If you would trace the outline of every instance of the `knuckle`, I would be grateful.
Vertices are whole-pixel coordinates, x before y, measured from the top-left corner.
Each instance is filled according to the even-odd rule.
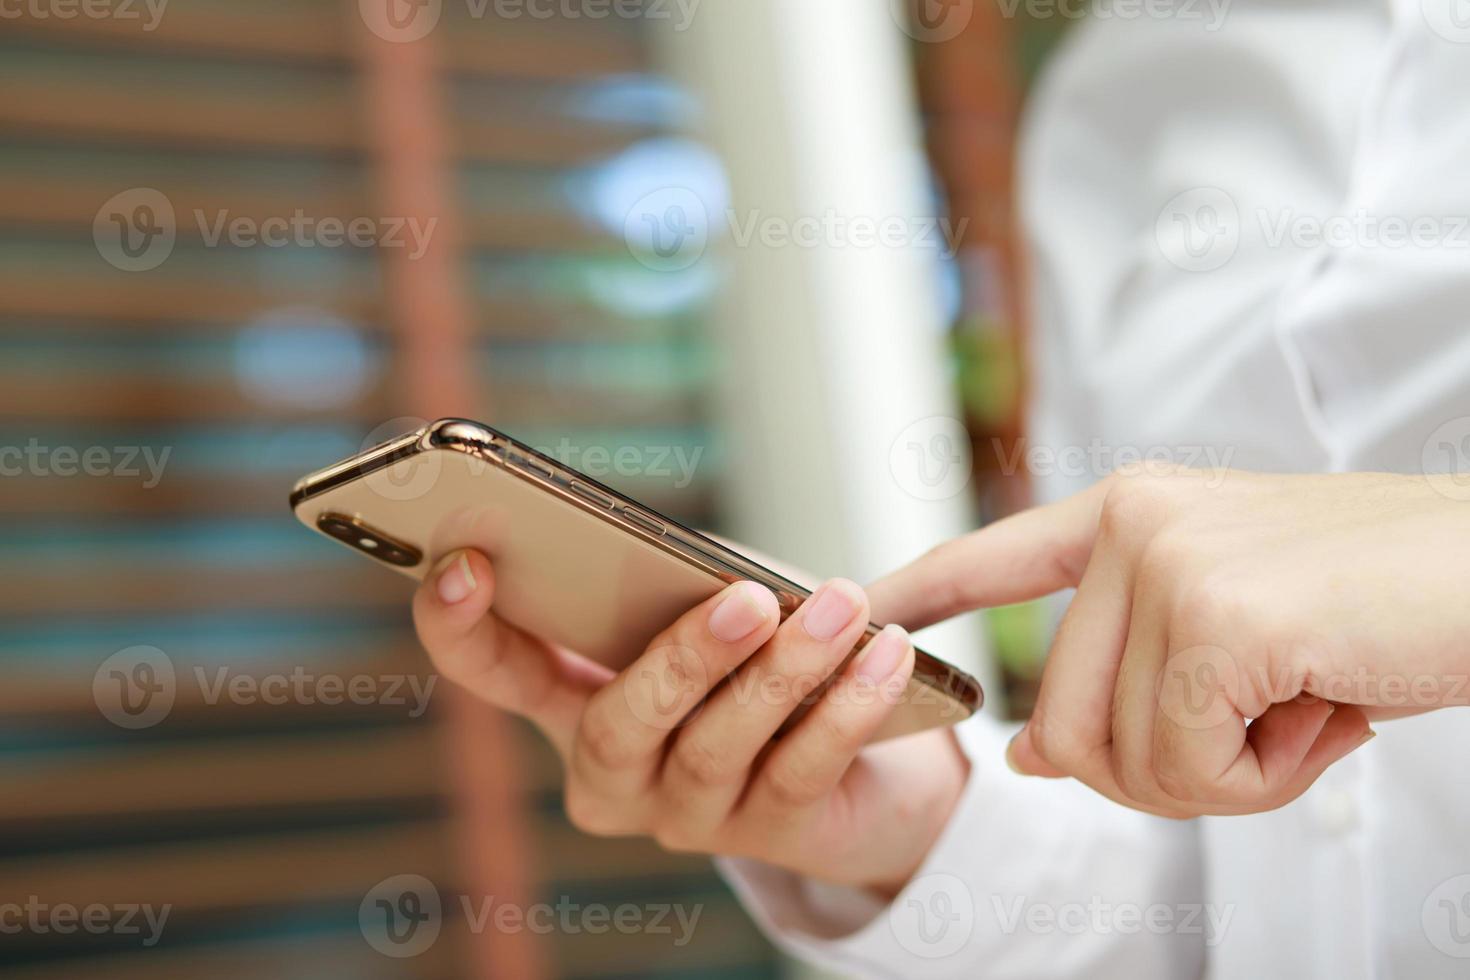
[[[1114,752],[1112,760],[1112,768],[1114,779],[1121,791],[1131,799],[1140,802],[1145,802],[1155,795],[1153,782],[1136,761],[1128,758],[1122,753]]]
[[[1080,749],[1075,740],[1065,728],[1054,723],[1045,711],[1038,709],[1033,715],[1029,723],[1032,745],[1043,760],[1053,767],[1064,772],[1072,772],[1081,755]]]
[[[1141,473],[1126,473],[1122,471],[1113,476],[1103,500],[1099,522],[1101,533],[1116,537],[1124,537],[1133,535],[1156,526],[1168,512],[1172,498],[1172,483],[1167,477]]]
[[[570,781],[564,792],[564,806],[568,820],[574,828],[587,835],[601,837],[616,836],[626,832],[619,814],[604,800],[586,791],[575,781]]]
[[[701,836],[692,828],[686,824],[676,820],[667,820],[656,826],[653,833],[654,840],[663,849],[672,853],[693,853],[705,851],[701,844]]]
[[[1200,797],[1199,788],[1188,773],[1179,772],[1166,767],[1160,767],[1156,773],[1156,780],[1162,792],[1175,801],[1186,802],[1196,800]]]
[[[1172,618],[1181,639],[1194,640],[1225,635],[1222,630],[1239,630],[1252,612],[1249,604],[1244,600],[1237,580],[1229,573],[1211,571],[1189,580],[1178,587]]]
[[[687,735],[676,741],[670,757],[670,764],[682,781],[697,788],[716,788],[726,786],[739,776],[739,771],[725,755],[700,738]]]
[[[1166,589],[1178,582],[1191,566],[1196,554],[1196,546],[1190,538],[1184,535],[1165,531],[1152,536],[1141,552],[1138,566],[1141,584]]]
[[[765,784],[766,793],[775,805],[784,809],[800,809],[816,803],[826,795],[826,787],[817,782],[807,770],[790,765],[775,765],[766,773]]]
[[[819,710],[811,713],[810,722],[816,729],[816,733],[825,751],[846,755],[851,755],[860,749],[865,742],[866,726],[850,710],[840,710],[837,705],[824,706],[831,710]]]
[[[593,708],[585,713],[579,726],[575,748],[576,752],[589,763],[598,768],[610,770],[626,769],[636,761],[633,748],[620,726],[614,723],[606,711]]]

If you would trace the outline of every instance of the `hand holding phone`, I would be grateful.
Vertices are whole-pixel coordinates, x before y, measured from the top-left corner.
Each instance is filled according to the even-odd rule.
[[[479,552],[455,552],[443,558],[414,595],[414,617],[421,638],[439,671],[489,703],[531,719],[557,748],[566,766],[565,801],[571,822],[592,835],[649,835],[671,850],[750,857],[828,881],[894,894],[921,864],[963,789],[969,766],[947,728],[876,744],[866,744],[902,697],[915,663],[906,631],[887,626],[850,662],[846,655],[869,621],[869,602],[862,588],[841,579],[827,582],[782,623],[774,594],[754,582],[737,582],[679,616],[623,671],[616,673],[507,623],[496,615],[497,571]],[[839,673],[800,722],[772,743],[804,689],[835,670]]]
[[[980,688],[969,676],[915,648],[902,628],[871,626],[868,598],[856,584],[838,579],[809,590],[482,425],[447,419],[307,477],[292,494],[293,509],[307,526],[422,582],[413,602],[416,626],[439,671],[490,703],[529,718],[548,736],[566,764],[566,803],[574,823],[592,833],[651,835],[672,849],[754,857],[826,880],[894,891],[913,873],[942,827],[966,780],[969,765],[945,727],[965,718],[980,704]]]

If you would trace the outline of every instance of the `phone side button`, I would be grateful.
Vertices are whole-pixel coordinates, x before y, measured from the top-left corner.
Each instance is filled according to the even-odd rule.
[[[661,536],[668,530],[664,524],[636,509],[624,507],[623,512],[624,518],[630,523],[652,534]]]
[[[605,509],[612,509],[614,505],[613,499],[607,495],[579,481],[572,481],[569,486],[572,492],[596,504]]]

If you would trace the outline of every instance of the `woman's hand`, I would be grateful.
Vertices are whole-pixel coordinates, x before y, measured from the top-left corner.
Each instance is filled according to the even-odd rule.
[[[479,553],[460,552],[444,557],[414,597],[418,633],[440,672],[490,703],[533,720],[557,748],[566,766],[565,801],[572,823],[591,834],[651,836],[668,849],[750,857],[829,881],[895,893],[919,866],[961,793],[969,769],[951,734],[937,731],[865,748],[865,744],[902,696],[915,662],[906,631],[889,626],[864,648],[787,734],[770,741],[796,707],[839,668],[870,622],[869,599],[853,582],[830,580],[783,624],[774,595],[752,582],[733,585],[671,624],[630,668],[617,675],[509,625],[493,614],[494,571]]]
[[[1013,767],[1028,774],[1076,777],[1118,802],[1168,816],[1248,813],[1280,807],[1303,793],[1325,769],[1372,737],[1367,720],[1470,703],[1470,509],[1439,494],[1422,478],[1381,475],[1283,477],[1180,471],[1116,476],[1077,497],[1021,514],[943,546],[890,578],[886,587],[920,619],[933,620],[973,606],[1037,597],[1069,586],[1077,589],[1050,653],[1035,714],[1008,752]]]

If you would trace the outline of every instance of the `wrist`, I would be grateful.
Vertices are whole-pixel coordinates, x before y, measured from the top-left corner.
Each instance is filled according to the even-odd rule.
[[[861,885],[886,902],[892,902],[920,870],[949,822],[963,795],[969,780],[970,763],[951,728],[935,733],[933,744],[924,746],[935,761],[927,792],[916,794],[918,798],[911,801],[911,812],[904,815],[916,830],[908,838],[913,847],[894,866],[893,870]]]

